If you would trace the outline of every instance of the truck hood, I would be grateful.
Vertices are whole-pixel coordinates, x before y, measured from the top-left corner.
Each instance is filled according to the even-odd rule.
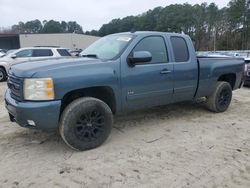
[[[88,58],[59,58],[55,59],[49,59],[45,60],[33,61],[15,64],[16,65],[11,66],[9,73],[14,75],[18,77],[25,78],[33,77],[35,75],[39,73],[52,72],[58,71],[61,69],[69,69],[73,68],[74,69],[78,69],[78,67],[81,67],[87,65],[93,65],[97,67],[98,67],[98,64],[103,64],[104,62],[98,59]]]

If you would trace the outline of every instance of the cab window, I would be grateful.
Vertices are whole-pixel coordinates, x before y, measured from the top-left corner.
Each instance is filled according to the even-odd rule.
[[[168,57],[166,47],[164,40],[161,36],[154,36],[150,37],[147,37],[141,40],[136,46],[133,51],[133,52],[142,51],[147,51],[151,53],[152,57],[152,58],[151,62],[146,62],[149,63],[167,63],[168,61]]]
[[[188,49],[187,44],[184,38],[180,37],[173,36],[172,38],[171,36],[171,43],[172,45],[175,58],[175,62],[187,62],[189,59],[189,53]]]

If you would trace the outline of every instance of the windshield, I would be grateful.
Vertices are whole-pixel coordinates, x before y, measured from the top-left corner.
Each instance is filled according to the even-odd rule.
[[[14,54],[15,51],[18,51],[16,49],[14,50],[9,50],[1,57],[9,57],[13,54]]]
[[[125,48],[132,39],[133,37],[133,35],[126,34],[123,34],[119,35],[112,35],[104,37],[100,39],[81,52],[80,56],[91,57],[100,58],[98,59],[106,60],[110,60],[114,58],[120,54]]]

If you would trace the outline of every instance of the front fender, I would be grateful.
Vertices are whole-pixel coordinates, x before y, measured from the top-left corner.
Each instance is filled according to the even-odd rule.
[[[7,74],[9,70],[11,65],[9,63],[5,62],[0,62],[0,67],[2,67],[6,70]]]
[[[72,91],[91,88],[96,87],[107,87],[111,88],[115,96],[115,100],[117,101],[117,107],[119,111],[120,105],[121,98],[120,100],[121,93],[120,95],[121,90],[120,79],[120,69],[119,64],[120,66],[119,60],[115,61],[109,62],[83,64],[79,64],[75,66],[68,66],[61,68],[57,70],[49,70],[45,72],[39,72],[35,73],[32,77],[49,77],[53,78],[54,84],[55,96],[56,100],[61,100],[67,94]]]

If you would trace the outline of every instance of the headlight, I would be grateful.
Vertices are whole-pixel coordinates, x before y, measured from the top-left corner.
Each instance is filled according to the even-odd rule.
[[[27,100],[53,100],[54,98],[54,91],[53,80],[50,78],[34,78],[30,79],[25,79],[24,82],[24,99]]]

